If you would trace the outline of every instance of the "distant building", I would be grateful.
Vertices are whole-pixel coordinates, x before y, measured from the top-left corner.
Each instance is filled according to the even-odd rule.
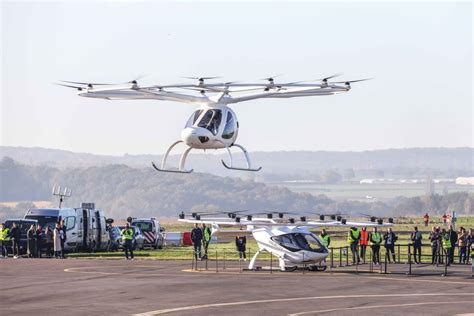
[[[456,177],[455,183],[459,185],[474,185],[474,177],[458,177],[457,179]]]

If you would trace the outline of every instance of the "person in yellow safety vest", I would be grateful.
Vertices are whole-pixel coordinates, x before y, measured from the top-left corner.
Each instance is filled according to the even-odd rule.
[[[1,258],[5,258],[6,259],[8,258],[8,254],[7,247],[10,239],[9,232],[9,228],[6,228],[4,223],[1,223],[0,228],[0,240],[1,254]]]
[[[355,227],[351,227],[348,233],[348,241],[352,254],[352,264],[358,264],[360,263],[359,250],[359,246],[358,248],[360,237],[360,233],[359,229]]]
[[[319,238],[323,241],[323,245],[327,248],[329,247],[331,240],[325,229],[322,229],[321,234],[320,233]]]
[[[129,260],[129,251],[130,253],[130,257],[132,261],[134,259],[133,248],[134,229],[130,228],[129,223],[127,223],[124,229],[121,231],[123,246],[125,253],[126,259]]]
[[[442,229],[441,237],[442,245],[443,250],[447,261],[446,260],[446,264],[449,266],[450,265],[449,256],[450,251],[451,247],[450,234],[446,229]]]
[[[204,224],[202,226],[203,235],[203,239],[202,241],[204,249],[204,254],[203,259],[207,259],[208,257],[208,249],[211,238],[211,229]]]
[[[380,247],[382,240],[382,235],[377,231],[377,227],[374,227],[372,233],[370,233],[369,239],[373,257],[372,260],[374,264],[380,264]]]

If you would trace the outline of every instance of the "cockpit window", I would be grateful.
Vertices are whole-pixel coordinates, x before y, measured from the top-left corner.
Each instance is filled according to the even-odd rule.
[[[233,137],[236,130],[236,124],[233,116],[231,112],[229,111],[227,115],[226,123],[222,136],[223,139],[230,139]]]
[[[270,238],[281,246],[293,252],[303,250],[317,252],[327,252],[326,248],[322,245],[318,239],[312,234],[295,233],[285,234],[286,235],[274,236]]]
[[[196,110],[191,116],[186,124],[186,127],[189,127],[194,125],[199,117],[203,111],[204,110]]]
[[[222,118],[222,111],[218,109],[212,109],[207,111],[199,122],[198,125],[200,127],[205,128],[212,132],[215,136],[218,132],[218,131]]]

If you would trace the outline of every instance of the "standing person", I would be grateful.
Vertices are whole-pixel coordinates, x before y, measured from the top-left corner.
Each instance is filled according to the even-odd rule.
[[[133,245],[134,231],[127,222],[125,227],[121,232],[122,239],[126,260],[129,260],[129,252],[130,254],[130,259],[133,260],[134,258],[133,249]]]
[[[55,228],[53,231],[53,244],[54,256],[56,259],[60,259],[61,257],[61,250],[62,252],[61,243],[61,236],[62,230],[61,232],[60,222],[56,223]]]
[[[60,225],[61,231],[61,258],[64,259],[65,259],[65,245],[67,238],[66,231],[66,227],[64,219],[62,219],[61,222],[61,227]]]
[[[439,259],[439,241],[440,237],[439,230],[435,227],[433,226],[429,236],[430,244],[431,244],[432,256],[432,265],[437,264],[440,262]]]
[[[415,225],[414,230],[411,234],[411,240],[413,245],[414,253],[414,258],[415,264],[420,264],[421,262],[421,255],[422,239],[422,235],[420,231],[418,231],[418,227],[416,226]],[[418,254],[418,259],[417,257]]]
[[[51,258],[52,256],[53,258],[52,248],[54,241],[54,235],[53,231],[50,226],[46,226],[45,235],[46,251],[46,255]]]
[[[457,242],[457,234],[453,227],[453,225],[450,225],[448,230],[449,238],[451,245],[450,249],[449,250],[449,263],[454,263],[454,254]]]
[[[382,240],[382,238],[381,234],[377,231],[377,227],[374,227],[372,232],[369,237],[372,253],[372,259],[374,264],[380,264],[380,247]]]
[[[20,229],[14,221],[12,227],[10,234],[11,236],[12,245],[13,257],[15,259],[19,258],[20,252],[19,254],[20,244],[21,233]]]
[[[369,241],[369,234],[366,227],[363,227],[361,232],[360,239],[360,258],[361,256],[364,264],[365,264],[365,261],[366,251]]]
[[[348,241],[352,255],[352,264],[359,264],[360,262],[359,251],[358,246],[360,238],[360,231],[355,227],[351,227],[348,233]]]
[[[429,224],[429,217],[428,213],[426,213],[423,218],[423,220],[426,228]]]
[[[8,252],[7,247],[9,243],[10,239],[10,232],[9,228],[6,228],[4,223],[1,223],[0,226],[0,239],[1,257],[7,259],[8,257]]]
[[[203,258],[206,259],[208,258],[208,249],[211,238],[211,231],[209,227],[208,227],[203,223],[202,227],[203,235],[203,241],[202,241],[204,249],[204,254]]]
[[[446,227],[447,221],[447,217],[446,212],[444,215],[443,213],[442,219],[444,227],[445,225]]]
[[[41,226],[38,226],[38,227],[35,233],[36,237],[37,245],[37,257],[40,258],[42,257],[42,250],[44,249],[45,237]]]
[[[446,257],[446,265],[448,265],[449,266],[451,262],[449,257],[450,255],[451,244],[450,237],[450,233],[443,228],[441,234],[442,249],[443,249],[445,257]]]
[[[331,241],[330,237],[327,233],[325,229],[323,228],[321,231],[321,235],[320,233],[319,237],[322,242],[324,247],[329,248],[330,243]],[[324,258],[322,262],[324,262],[325,264],[326,260]]]
[[[474,245],[474,231],[471,227],[471,229],[469,229],[466,239],[467,253],[467,258],[466,263],[469,264],[469,262],[471,254],[472,249]]]
[[[236,236],[235,240],[236,248],[239,253],[239,260],[243,260],[246,261],[246,237],[244,236]]]
[[[27,253],[29,258],[31,258],[36,257],[37,253],[36,246],[36,228],[34,224],[32,224],[28,230],[27,233]]]
[[[203,233],[201,229],[199,228],[197,222],[191,232],[191,239],[193,243],[194,251],[194,256],[196,260],[201,260],[201,246],[203,237]]]
[[[459,259],[459,263],[463,264],[466,263],[467,249],[467,235],[466,231],[462,226],[458,234],[458,239]]]
[[[330,237],[327,233],[325,229],[323,228],[319,237],[323,243],[323,244],[327,249],[329,246],[331,241]]]
[[[383,237],[385,244],[384,242],[384,246],[386,249],[386,255],[388,258],[388,262],[391,263],[390,252],[392,256],[394,263],[396,263],[395,250],[394,252],[395,246],[395,242],[396,242],[398,238],[392,230],[391,228],[388,228],[386,233],[385,233]]]

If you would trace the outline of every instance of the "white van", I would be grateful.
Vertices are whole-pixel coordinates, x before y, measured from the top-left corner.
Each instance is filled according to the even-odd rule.
[[[44,229],[48,226],[53,230],[56,223],[64,219],[66,228],[66,238],[65,249],[68,251],[78,251],[82,250],[89,251],[93,251],[106,250],[109,242],[109,235],[107,231],[106,219],[103,211],[95,209],[94,203],[83,203],[80,208],[56,208],[46,209],[34,208],[27,211],[24,218],[37,220],[39,225]]]

